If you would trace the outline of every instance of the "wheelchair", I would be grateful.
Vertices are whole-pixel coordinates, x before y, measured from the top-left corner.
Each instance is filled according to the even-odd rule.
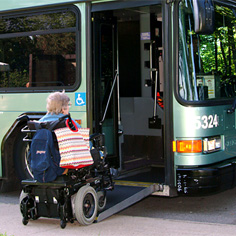
[[[93,165],[77,169],[69,169],[67,175],[58,176],[54,181],[47,183],[41,183],[33,179],[22,180],[21,183],[23,188],[19,200],[20,210],[23,217],[22,222],[24,225],[28,225],[29,220],[35,220],[41,217],[54,218],[59,219],[61,228],[65,228],[68,222],[73,223],[76,219],[80,225],[88,225],[96,221],[97,214],[102,211],[103,211],[106,205],[106,190],[113,190],[114,186],[110,169],[106,161],[106,152],[104,144],[104,134],[94,134],[90,136],[90,141],[93,145],[93,149],[90,151],[94,161]],[[30,144],[33,136],[36,132],[35,125],[36,121],[32,121],[26,116],[18,118],[21,119],[27,119],[27,125],[20,131],[26,134],[24,141]],[[53,129],[64,127],[65,120],[69,116],[62,117],[61,122]],[[51,122],[44,122],[45,127],[49,127]],[[56,142],[55,134],[53,134],[55,139],[54,142]],[[101,156],[101,152],[103,152],[103,156]]]

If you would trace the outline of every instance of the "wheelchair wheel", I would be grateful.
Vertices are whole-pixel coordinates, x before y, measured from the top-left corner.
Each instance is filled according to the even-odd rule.
[[[22,223],[25,225],[27,224],[29,219],[31,219],[36,220],[38,217],[36,213],[35,206],[35,202],[33,198],[28,196],[30,195],[29,194],[24,192],[22,189],[19,199],[19,204],[21,213],[23,217]]]
[[[27,225],[29,221],[27,219],[23,218],[22,221],[23,225]]]
[[[22,189],[19,199],[19,203],[20,211],[23,217],[22,220],[23,225],[27,225],[29,221],[28,212],[28,211],[23,205],[23,201],[25,201],[25,198],[28,197],[28,193],[25,193]]]
[[[105,208],[107,199],[106,200],[106,195],[104,191],[99,191],[98,193],[97,191],[98,205],[98,211],[101,211]]]
[[[88,225],[94,222],[95,219],[97,215],[97,206],[98,208],[97,194],[95,190],[90,186],[86,185],[82,187],[81,187],[77,193],[75,199],[75,203],[74,208],[75,216],[80,225]]]
[[[66,226],[66,221],[65,220],[61,220],[60,223],[61,228],[64,229]]]
[[[22,208],[21,203],[24,198],[28,196],[28,193],[25,193],[22,189],[19,199],[19,204],[21,212],[22,214]]]

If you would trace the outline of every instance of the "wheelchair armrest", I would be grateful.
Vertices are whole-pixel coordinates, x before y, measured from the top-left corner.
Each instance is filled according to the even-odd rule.
[[[89,140],[92,141],[93,141],[93,146],[96,148],[100,147],[100,148],[104,146],[105,144],[105,135],[100,133],[95,133],[91,135],[90,136]]]
[[[95,134],[91,134],[89,138],[90,142],[92,140],[101,139],[99,138],[104,138],[104,134],[98,133],[93,133]]]
[[[90,134],[89,140],[92,140],[97,138],[101,136],[101,134],[99,133],[95,133],[91,135]]]

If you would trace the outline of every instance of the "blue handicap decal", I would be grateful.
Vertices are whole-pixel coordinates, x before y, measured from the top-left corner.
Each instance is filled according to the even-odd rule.
[[[75,106],[85,106],[86,104],[86,93],[75,93]]]

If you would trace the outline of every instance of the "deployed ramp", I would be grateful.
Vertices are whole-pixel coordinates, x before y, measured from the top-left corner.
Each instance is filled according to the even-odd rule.
[[[146,197],[152,194],[155,190],[155,184],[153,183],[136,182],[128,181],[116,181],[115,184],[115,189],[112,191],[108,191],[107,194],[107,203],[106,207],[102,212],[98,214],[97,221],[98,222],[111,216],[136,203]]]

